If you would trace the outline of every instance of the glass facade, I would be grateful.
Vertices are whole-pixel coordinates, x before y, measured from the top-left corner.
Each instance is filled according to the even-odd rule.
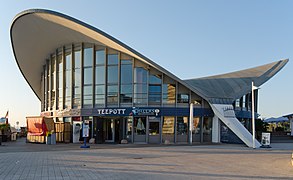
[[[162,73],[134,58],[128,55],[104,46],[96,45],[88,43],[76,43],[58,48],[55,52],[50,55],[44,68],[44,87],[43,89],[44,99],[42,103],[44,111],[50,111],[68,109],[73,109],[107,107],[124,107],[167,106],[171,106],[175,107],[176,103],[188,105],[190,101],[189,92],[179,90],[175,81],[169,77]]]
[[[155,107],[156,113],[160,113],[160,107],[169,107],[174,108],[181,107],[188,107],[191,100],[190,96],[191,92],[185,87],[163,73],[133,57],[110,48],[104,46],[87,43],[77,43],[64,46],[57,49],[54,53],[50,54],[43,69],[42,76],[42,89],[43,93],[42,104],[42,110],[49,113],[54,117],[56,122],[69,122],[73,124],[87,117],[92,117],[91,124],[92,127],[91,136],[96,138],[96,142],[106,142],[102,139],[104,130],[108,128],[107,141],[116,142],[126,138],[129,142],[164,143],[168,143],[187,142],[188,134],[188,117],[184,116],[169,115],[165,116],[150,115],[134,116],[125,113],[123,118],[118,116],[112,117],[100,117],[89,114],[94,111],[97,115],[98,109],[121,109],[125,108],[129,109],[134,107],[141,108]],[[194,129],[193,134],[198,136],[198,132],[204,133],[206,138],[211,132],[211,123],[208,119],[203,121],[205,131],[199,130],[202,127],[198,121],[194,121]],[[88,114],[80,116],[81,112],[86,112]]]

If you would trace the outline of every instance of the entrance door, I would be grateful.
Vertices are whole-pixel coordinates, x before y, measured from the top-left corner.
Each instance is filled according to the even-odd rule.
[[[115,123],[113,122],[116,122],[112,119],[107,120],[109,119],[105,120],[104,121],[104,128],[105,136],[104,136],[105,138],[105,142],[114,142],[115,138]]]
[[[159,144],[160,142],[160,121],[158,120],[150,120],[149,118],[149,127],[148,134],[149,132],[148,140],[150,144]]]
[[[134,120],[134,142],[137,143],[145,143],[146,141],[146,117],[135,117]]]

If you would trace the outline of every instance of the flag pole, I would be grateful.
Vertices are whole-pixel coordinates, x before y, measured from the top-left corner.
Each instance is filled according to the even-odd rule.
[[[252,135],[253,140],[252,138],[253,145],[253,149],[255,149],[255,122],[254,109],[255,111],[254,104],[254,83],[252,80],[252,131],[253,137]]]

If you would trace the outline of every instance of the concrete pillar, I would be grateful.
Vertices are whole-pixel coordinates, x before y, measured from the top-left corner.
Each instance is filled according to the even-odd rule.
[[[212,124],[212,142],[215,143],[219,143],[220,141],[220,123],[219,119],[216,115],[213,117]]]

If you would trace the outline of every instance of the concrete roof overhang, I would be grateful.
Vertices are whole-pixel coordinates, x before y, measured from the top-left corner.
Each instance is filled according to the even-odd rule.
[[[264,65],[252,68],[220,75],[206,77],[193,79],[185,80],[185,82],[192,86],[202,93],[209,101],[215,103],[219,101],[220,99],[224,99],[228,100],[232,103],[235,99],[239,98],[248,93],[252,91],[252,80],[255,86],[260,86],[271,78],[285,66],[289,60],[285,59]]]
[[[28,83],[39,99],[41,100],[41,76],[43,69],[43,65],[45,65],[49,54],[53,52],[58,48],[71,43],[87,42],[90,43],[107,46],[127,54],[157,69],[191,89],[191,87],[180,79],[157,64],[118,40],[102,31],[83,22],[63,14],[49,10],[37,9],[30,9],[22,12],[15,17],[10,28],[10,33],[12,46],[15,58],[21,72]]]
[[[39,9],[32,9],[21,12],[13,20],[10,30],[11,41],[14,55],[19,68],[22,74],[38,98],[42,100],[41,85],[41,76],[43,68],[50,53],[54,52],[58,48],[68,44],[75,43],[85,42],[103,45],[117,50],[127,54],[159,70],[163,73],[172,78],[203,98],[211,102],[215,99],[226,99],[230,102],[249,92],[251,87],[250,81],[255,81],[256,86],[259,86],[276,74],[289,60],[282,60],[266,65],[246,70],[215,76],[203,78],[186,80],[184,81],[174,75],[165,69],[141,54],[118,40],[102,31],[83,22],[66,15],[54,11]]]

